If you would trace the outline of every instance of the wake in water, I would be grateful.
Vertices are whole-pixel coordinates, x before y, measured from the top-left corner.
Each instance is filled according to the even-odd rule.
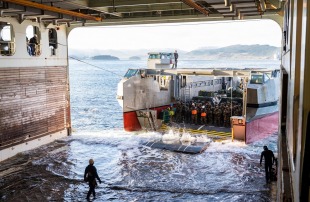
[[[121,130],[104,130],[96,132],[79,131],[67,138],[39,148],[33,151],[27,152],[1,163],[0,175],[1,179],[0,183],[1,199],[7,201],[83,201],[88,190],[88,186],[83,180],[83,173],[89,158],[94,158],[98,173],[103,182],[97,189],[97,195],[98,201],[235,201],[272,201],[276,199],[269,187],[265,185],[264,170],[259,165],[260,152],[265,144],[275,152],[277,137],[276,135],[251,145],[246,145],[242,142],[228,140],[223,142],[211,142],[207,150],[203,154],[192,155],[145,147],[143,143],[167,138],[171,140],[173,136],[180,139],[184,136],[168,133],[163,135],[155,132],[149,133],[127,133]],[[186,139],[195,138],[195,142],[200,138],[210,141],[207,137],[197,137],[191,136]]]

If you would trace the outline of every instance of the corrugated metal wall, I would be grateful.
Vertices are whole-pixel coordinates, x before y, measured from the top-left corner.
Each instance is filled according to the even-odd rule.
[[[70,125],[70,116],[69,108],[65,106],[67,102],[68,90],[67,67],[28,67],[26,68],[0,68],[0,148],[4,148],[10,144],[23,142],[24,140],[56,132],[65,129],[66,125]]]

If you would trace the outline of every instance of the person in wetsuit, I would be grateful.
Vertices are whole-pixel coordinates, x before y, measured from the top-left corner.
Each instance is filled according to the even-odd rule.
[[[94,198],[96,197],[95,188],[97,185],[96,179],[98,180],[101,185],[101,181],[97,173],[96,167],[92,164],[94,164],[94,160],[92,159],[89,160],[89,165],[85,168],[84,177],[84,181],[88,182],[89,184],[89,189],[86,200],[87,199],[88,201],[92,193]]]
[[[267,146],[263,146],[264,150],[261,154],[260,162],[260,166],[262,164],[262,160],[264,156],[265,166],[266,182],[266,183],[270,183],[271,181],[271,170],[272,166],[275,161],[275,158],[273,152],[270,150],[269,150]]]

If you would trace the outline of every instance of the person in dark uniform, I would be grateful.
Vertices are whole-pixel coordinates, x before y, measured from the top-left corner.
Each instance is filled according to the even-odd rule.
[[[31,51],[31,55],[34,56],[38,53],[35,52],[37,52],[36,48],[38,47],[36,47],[38,44],[38,38],[36,34],[34,34],[34,36],[29,40],[29,44]]]
[[[174,55],[175,63],[174,68],[177,68],[177,64],[179,55],[178,56],[177,50],[175,50]]]
[[[84,181],[89,183],[89,189],[86,200],[89,200],[91,194],[93,194],[94,199],[96,197],[95,188],[97,185],[96,179],[98,180],[101,185],[101,181],[97,173],[96,167],[92,164],[94,164],[94,160],[92,159],[89,160],[89,165],[85,168],[84,177]]]
[[[260,166],[262,164],[262,160],[264,156],[265,166],[266,182],[266,183],[270,183],[271,179],[271,172],[272,166],[275,161],[274,153],[270,150],[269,150],[267,146],[263,146],[264,150],[261,154],[260,162]]]

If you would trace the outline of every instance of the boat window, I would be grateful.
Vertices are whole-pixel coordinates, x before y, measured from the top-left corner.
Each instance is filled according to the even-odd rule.
[[[250,83],[253,84],[262,84],[263,82],[263,75],[251,75],[251,78]]]
[[[271,77],[271,73],[265,73],[264,76],[264,82],[267,82]]]
[[[161,59],[171,59],[171,54],[169,53],[162,53],[160,56]]]
[[[160,55],[158,54],[150,54],[149,57],[149,59],[160,59]]]
[[[51,51],[51,55],[56,55],[56,50],[58,47],[57,34],[56,30],[52,28],[53,29],[49,29],[49,47]]]
[[[146,70],[142,69],[144,70],[140,70],[141,79],[142,78],[146,78]]]
[[[136,69],[129,69],[126,73],[124,77],[129,78],[137,74],[138,70]]]
[[[10,23],[0,21],[0,52],[2,56],[10,56],[14,54],[15,52],[15,39],[13,27]]]
[[[27,47],[27,51],[30,56],[39,56],[41,53],[41,46],[40,42],[41,40],[41,36],[39,28],[36,26],[29,25],[26,30],[26,37]]]

